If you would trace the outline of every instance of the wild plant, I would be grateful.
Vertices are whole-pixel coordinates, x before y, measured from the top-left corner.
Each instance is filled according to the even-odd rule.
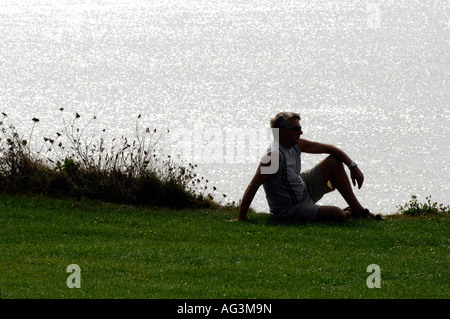
[[[108,145],[103,134],[106,129],[96,130],[87,138],[88,127],[96,120],[96,116],[87,119],[87,123],[83,124],[81,115],[77,112],[69,122],[66,118],[63,107],[60,112],[64,128],[56,133],[53,138],[44,137],[42,144],[32,149],[33,132],[40,119],[32,118],[33,124],[27,139],[20,135],[14,126],[5,124],[6,114],[2,112],[3,118],[0,124],[2,135],[0,139],[0,192],[38,192],[71,196],[81,196],[115,202],[177,207],[217,205],[214,201],[214,194],[217,188],[212,186],[213,191],[208,193],[208,181],[195,173],[196,164],[180,165],[180,158],[173,158],[156,147],[163,133],[149,127],[143,128],[140,122],[141,114],[137,117],[134,139],[122,136],[113,138]]]

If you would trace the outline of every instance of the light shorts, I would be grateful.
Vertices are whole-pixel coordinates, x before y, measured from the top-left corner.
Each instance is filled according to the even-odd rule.
[[[288,218],[289,217],[309,221],[313,221],[317,219],[317,213],[320,206],[315,204],[326,194],[335,189],[331,183],[331,181],[325,181],[325,180],[318,164],[312,168],[301,173],[300,176],[305,186],[305,192],[301,201],[287,211]]]

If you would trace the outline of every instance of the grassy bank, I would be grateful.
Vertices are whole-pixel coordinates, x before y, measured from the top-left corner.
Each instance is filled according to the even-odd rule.
[[[224,221],[237,216],[237,211],[233,208],[184,210],[154,209],[108,204],[86,200],[58,200],[45,197],[13,196],[0,195],[0,284],[1,298],[279,298],[448,298],[450,285],[449,266],[449,215],[405,216],[393,216],[382,222],[367,220],[350,220],[343,224],[278,224],[267,215],[250,213],[248,221],[235,223]],[[381,288],[369,289],[365,283],[369,274],[366,267],[375,263],[381,267]],[[78,264],[81,270],[81,288],[68,289],[66,282],[70,274],[65,270],[69,264]]]

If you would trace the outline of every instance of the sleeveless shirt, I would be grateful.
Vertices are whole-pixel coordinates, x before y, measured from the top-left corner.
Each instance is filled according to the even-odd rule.
[[[270,211],[273,215],[282,215],[288,211],[293,206],[300,202],[303,197],[305,190],[303,182],[300,176],[301,166],[301,150],[297,144],[289,149],[288,149],[281,145],[278,141],[274,140],[267,150],[266,155],[273,152],[278,152],[280,155],[278,170],[263,184]]]

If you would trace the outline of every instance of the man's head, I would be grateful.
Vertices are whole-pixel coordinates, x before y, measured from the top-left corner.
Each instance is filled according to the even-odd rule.
[[[303,132],[302,132],[300,124],[300,116],[298,113],[290,112],[279,112],[275,117],[270,120],[270,125],[273,131],[275,139],[277,139],[274,129],[278,129],[279,139],[280,143],[284,146],[289,148],[297,144],[298,140]]]

